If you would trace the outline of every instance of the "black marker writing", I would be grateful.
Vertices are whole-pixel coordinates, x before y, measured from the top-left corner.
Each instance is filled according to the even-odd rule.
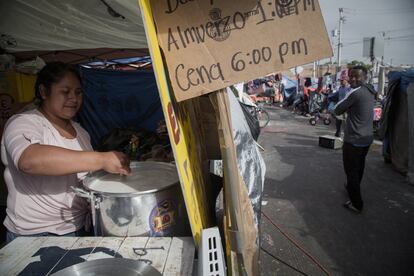
[[[292,41],[290,46],[289,48],[289,44],[286,42],[283,43],[279,45],[279,57],[282,63],[282,65],[285,61],[285,58],[290,52],[292,56],[293,55],[299,54],[303,51],[300,50],[302,49],[301,46],[302,44],[304,48],[304,54],[307,55],[308,53],[307,43],[306,43],[305,39],[301,38],[295,41]]]
[[[176,82],[178,86],[182,91],[188,91],[191,87],[195,87],[207,83],[211,83],[215,80],[224,80],[224,78],[220,63],[216,63],[211,65],[207,67],[203,65],[197,68],[186,68],[183,63],[176,66],[174,74]]]
[[[253,49],[249,51],[239,51],[232,55],[230,59],[230,68],[235,72],[240,72],[250,68],[250,67],[258,65],[262,65],[268,62],[272,62],[272,64],[278,64],[280,59],[280,64],[284,64],[289,57],[300,54],[305,56],[308,55],[308,46],[306,40],[302,38],[288,42],[283,42],[278,45],[275,49],[275,53],[279,52],[279,59],[277,59],[277,55],[273,55],[273,51],[271,47],[267,46],[260,47]]]
[[[180,4],[183,5],[184,5],[189,2],[193,2],[195,0],[166,0],[166,1],[168,8],[165,12],[165,13],[170,14],[177,10],[177,9]]]

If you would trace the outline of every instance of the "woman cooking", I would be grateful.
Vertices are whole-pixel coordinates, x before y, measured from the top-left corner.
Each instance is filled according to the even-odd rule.
[[[87,202],[73,193],[72,188],[78,185],[80,177],[84,176],[86,172],[99,170],[126,175],[130,173],[129,160],[127,156],[119,152],[94,152],[90,143],[90,138],[87,132],[77,123],[72,120],[82,105],[82,93],[79,74],[75,67],[60,62],[48,63],[39,73],[35,87],[35,97],[38,102],[38,108],[11,117],[6,125],[1,142],[1,159],[5,166],[4,177],[8,189],[7,208],[7,214],[4,224],[7,229],[7,243],[18,236],[79,235],[85,226],[86,216],[88,212]]]

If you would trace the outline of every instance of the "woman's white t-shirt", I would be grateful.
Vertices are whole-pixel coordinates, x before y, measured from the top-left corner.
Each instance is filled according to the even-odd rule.
[[[31,110],[26,112],[12,116],[7,122],[1,143],[1,160],[5,166],[4,177],[8,191],[6,217],[4,224],[9,231],[22,235],[29,235],[47,232],[62,235],[78,230],[85,225],[85,217],[88,211],[88,206],[85,200],[75,195],[72,188],[79,185],[79,177],[85,174],[72,174],[61,176],[47,176],[27,174],[18,169],[18,162],[23,151],[32,144],[51,145],[73,150],[92,151],[89,134],[76,122],[71,122],[76,131],[77,135],[73,140],[62,137],[49,121],[37,110]]]

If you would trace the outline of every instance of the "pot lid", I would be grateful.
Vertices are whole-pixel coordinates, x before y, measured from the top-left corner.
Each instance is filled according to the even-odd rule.
[[[102,171],[88,175],[83,182],[84,186],[90,190],[98,192],[115,194],[146,193],[160,190],[172,185],[178,183],[178,174],[175,165],[167,163],[157,162],[131,162],[130,166],[131,168],[131,175],[127,176],[123,176],[116,174],[107,173]]]

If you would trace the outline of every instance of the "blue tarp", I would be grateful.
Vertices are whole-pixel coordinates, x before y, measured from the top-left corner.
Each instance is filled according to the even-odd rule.
[[[397,79],[401,79],[400,88],[401,91],[406,92],[409,84],[412,82],[414,82],[414,68],[412,67],[402,71],[390,71],[388,74],[389,83]]]
[[[290,89],[294,87],[296,90],[297,82],[296,80],[293,80],[284,75],[282,77],[282,82],[284,83],[285,89]]]
[[[164,119],[160,100],[153,71],[118,71],[99,69],[93,69],[81,67],[82,87],[84,94],[84,98],[83,106],[78,116],[78,120],[83,127],[87,130],[91,137],[92,144],[94,148],[101,142],[102,137],[109,133],[113,128],[130,128],[143,129],[152,132],[156,130],[159,121]]]
[[[283,101],[289,105],[293,104],[294,101],[297,97],[297,90],[296,92],[297,81],[295,80],[293,80],[284,75],[282,77],[282,81],[284,85],[283,92],[282,90],[283,97]]]
[[[85,64],[86,65],[94,66],[103,65],[125,64],[127,64],[139,62],[151,62],[151,57],[149,56],[146,56],[142,57],[127,58],[119,59],[115,59],[108,61],[96,61]]]

